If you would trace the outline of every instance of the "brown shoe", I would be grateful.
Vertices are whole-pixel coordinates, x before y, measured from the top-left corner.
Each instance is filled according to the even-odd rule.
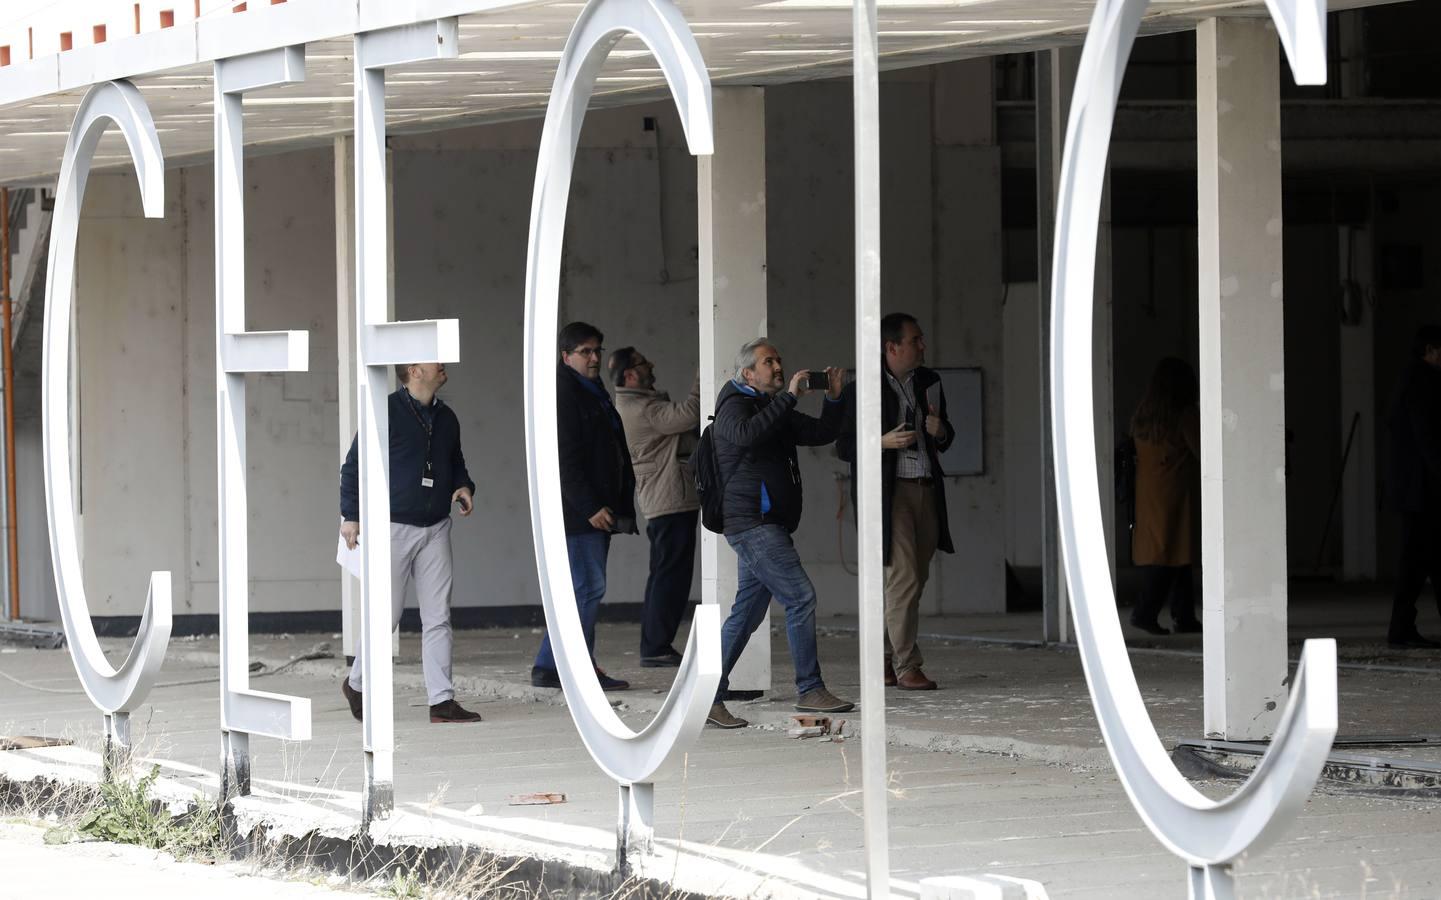
[[[348,704],[351,712],[354,718],[359,721],[363,721],[363,694],[351,687],[347,675],[342,680],[342,693]]]
[[[714,702],[706,720],[706,724],[723,729],[737,729],[745,727],[749,724],[747,720],[732,715],[721,702]]]
[[[837,697],[822,686],[799,696],[794,707],[798,712],[828,713],[835,713],[846,712],[854,709],[855,704]]]
[[[884,667],[884,685],[888,687],[897,686],[897,676],[892,663],[887,660]]]
[[[939,688],[936,682],[928,678],[921,669],[917,668],[908,671],[900,675],[897,680],[897,685],[900,690],[927,691]]]
[[[477,713],[464,709],[452,698],[441,703],[430,706],[430,720],[431,724],[450,723],[468,723],[481,721],[482,717]]]

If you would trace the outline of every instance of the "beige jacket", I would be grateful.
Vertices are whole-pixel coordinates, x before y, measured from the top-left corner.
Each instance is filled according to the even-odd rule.
[[[617,388],[615,405],[623,421],[636,479],[636,508],[647,519],[700,509],[688,460],[695,443],[696,429],[699,423],[699,382],[697,378],[687,398],[680,402],[670,402],[668,394],[651,389]]]

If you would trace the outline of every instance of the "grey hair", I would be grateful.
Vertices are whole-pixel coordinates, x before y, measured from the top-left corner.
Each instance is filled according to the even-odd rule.
[[[753,369],[755,365],[755,352],[759,347],[774,346],[766,337],[762,336],[747,342],[737,352],[735,360],[734,378],[744,382],[743,370],[748,369]]]

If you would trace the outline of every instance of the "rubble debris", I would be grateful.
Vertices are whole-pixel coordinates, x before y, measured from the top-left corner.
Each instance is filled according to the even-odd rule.
[[[795,724],[786,731],[789,737],[799,739],[824,736],[831,733],[831,721],[829,717],[803,714],[792,715]]]
[[[513,806],[540,805],[547,805],[565,803],[566,797],[565,793],[549,792],[533,793],[511,795],[508,800],[508,805]]]

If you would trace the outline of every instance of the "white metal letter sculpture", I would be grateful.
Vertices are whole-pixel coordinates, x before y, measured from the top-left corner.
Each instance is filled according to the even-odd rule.
[[[1271,748],[1249,780],[1231,797],[1215,803],[1194,789],[1170,762],[1151,722],[1135,680],[1117,618],[1100,509],[1092,407],[1092,299],[1098,221],[1106,153],[1125,64],[1148,0],[1103,0],[1097,6],[1080,63],[1066,137],[1056,219],[1054,277],[1052,412],[1057,449],[1056,472],[1061,539],[1082,659],[1100,726],[1120,779],[1142,819],[1157,838],[1190,865],[1190,896],[1218,900],[1234,896],[1233,860],[1276,839],[1305,802],[1324,763],[1337,728],[1335,641],[1307,640],[1289,700]],[[1324,0],[1267,0],[1299,84],[1325,81]]]
[[[393,626],[390,538],[388,367],[406,363],[459,361],[459,332],[457,319],[390,322],[388,310],[388,230],[385,133],[385,68],[396,65],[458,56],[458,21],[452,18],[357,34],[354,60],[357,380],[358,460],[361,504],[362,596],[361,641],[364,713],[365,789],[362,810],[363,823],[386,816],[393,806],[393,673],[389,641]]]
[[[577,142],[598,72],[615,44],[628,33],[641,38],[659,62],[679,111],[690,150],[695,156],[713,153],[710,82],[701,55],[682,15],[668,0],[591,0],[580,14],[563,51],[548,107],[539,152],[529,232],[526,291],[526,365],[525,398],[530,504],[542,599],[562,686],[579,734],[597,764],[620,785],[619,865],[625,871],[629,853],[647,853],[652,844],[654,784],[698,737],[720,678],[719,613],[714,603],[698,607],[682,665],[663,707],[643,730],[633,733],[613,711],[598,683],[579,619],[568,560],[561,505],[556,413],[558,295],[565,217]]]
[[[242,99],[246,91],[304,80],[304,50],[290,46],[216,62],[214,79],[215,173],[216,372],[221,714],[221,798],[249,793],[249,735],[260,734],[288,740],[308,740],[311,735],[310,699],[249,689],[248,614],[249,573],[248,566],[245,373],[255,372],[291,372],[308,370],[308,331],[251,332],[245,331],[243,121]]]
[[[84,589],[74,506],[71,392],[69,386],[74,309],[75,256],[80,215],[93,154],[108,124],[113,122],[122,132],[135,167],[145,217],[158,219],[164,215],[164,160],[151,114],[138,90],[126,80],[93,86],[81,101],[67,141],[57,191],[49,254],[45,305],[42,389],[44,471],[52,557],[61,616],[72,658],[87,696],[105,714],[107,778],[130,748],[129,713],[142,703],[155,683],[167,649],[172,625],[171,572],[151,571],[147,599],[134,646],[119,670],[110,666],[96,637]]]

